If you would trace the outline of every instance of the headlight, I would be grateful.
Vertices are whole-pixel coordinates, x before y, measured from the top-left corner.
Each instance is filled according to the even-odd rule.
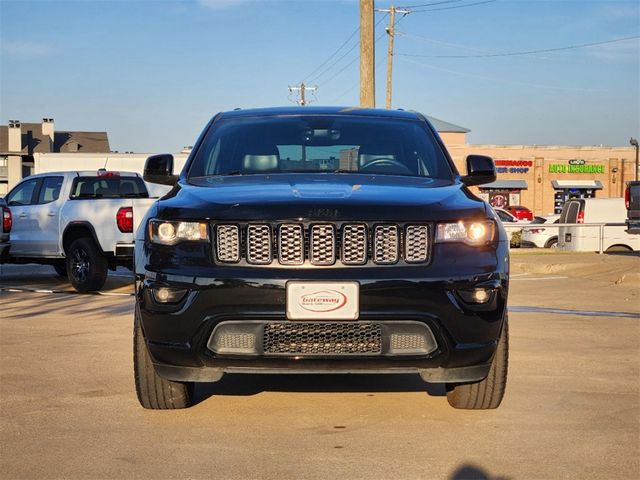
[[[149,231],[149,237],[152,243],[167,245],[172,245],[184,241],[209,241],[207,224],[203,222],[189,222],[150,220],[148,225]]]
[[[436,242],[463,242],[472,245],[484,245],[493,241],[495,233],[495,223],[492,221],[473,221],[463,222],[462,221],[455,223],[443,223],[437,225]]]

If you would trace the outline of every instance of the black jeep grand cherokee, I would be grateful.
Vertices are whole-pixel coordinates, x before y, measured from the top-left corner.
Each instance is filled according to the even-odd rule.
[[[225,373],[418,373],[427,382],[446,383],[448,403],[457,408],[486,409],[500,405],[506,385],[508,353],[507,298],[509,273],[507,236],[491,208],[466,188],[495,180],[495,170],[490,157],[468,156],[468,175],[460,176],[436,131],[421,114],[401,111],[327,108],[291,108],[227,112],[215,116],[206,126],[179,176],[173,175],[172,155],[150,156],[145,166],[145,180],[175,187],[152,207],[137,234],[135,250],[136,298],[134,341],[135,384],[141,406],[156,409],[184,408],[191,404],[194,382],[216,382]]]

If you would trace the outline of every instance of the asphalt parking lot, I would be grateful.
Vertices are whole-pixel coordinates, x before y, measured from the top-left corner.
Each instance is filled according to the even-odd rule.
[[[370,478],[397,479],[640,478],[640,257],[585,254],[538,255],[526,252],[512,255],[509,377],[505,401],[494,411],[466,411],[449,408],[442,387],[425,384],[416,376],[307,376],[281,375],[249,376],[227,375],[220,383],[198,386],[198,405],[183,411],[146,411],[136,401],[132,372],[132,286],[126,269],[110,276],[103,295],[78,295],[48,267],[2,265],[0,269],[0,409],[0,477],[9,479],[38,478],[271,478],[283,479]]]

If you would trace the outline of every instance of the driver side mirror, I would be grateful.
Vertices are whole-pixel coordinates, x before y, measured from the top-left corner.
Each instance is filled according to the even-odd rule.
[[[179,177],[173,174],[173,164],[174,162],[173,155],[169,154],[161,154],[148,157],[145,163],[143,175],[143,179],[147,182],[152,183],[172,186],[176,184]]]
[[[467,169],[467,175],[462,177],[462,182],[467,186],[481,185],[490,183],[496,180],[496,172],[494,162],[491,157],[480,155],[470,155],[466,157]]]

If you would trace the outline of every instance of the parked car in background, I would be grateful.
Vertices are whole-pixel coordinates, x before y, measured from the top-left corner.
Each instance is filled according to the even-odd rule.
[[[560,215],[552,215],[544,217],[534,217],[533,221],[527,226],[523,228],[520,245],[524,247],[551,248],[556,248],[558,241],[558,234],[559,228],[555,227],[548,227],[546,228],[542,225],[549,224],[555,224],[559,223]]]
[[[573,199],[564,204],[559,223],[576,224],[591,224],[612,223],[619,224],[619,226],[605,226],[602,241],[602,251],[640,250],[640,236],[628,234],[624,225],[627,214],[624,198],[592,199]],[[562,250],[577,251],[599,251],[601,246],[600,229],[599,225],[580,227],[560,227],[558,245]]]
[[[10,234],[12,227],[12,215],[10,210],[4,198],[0,198],[0,212],[2,216],[2,227],[0,230],[0,263],[4,263],[4,260],[7,256],[10,250]]]
[[[505,208],[505,209],[520,221],[533,221],[533,215],[532,211],[527,208],[523,206],[509,206]]]
[[[640,181],[629,181],[625,190],[625,204],[627,211],[627,216],[626,220],[627,228],[627,233],[634,234],[640,234]]]
[[[502,223],[506,226],[505,231],[506,230],[511,247],[516,247],[520,245],[521,229],[512,227],[512,225],[516,225],[520,223],[524,223],[527,221],[521,221],[511,213],[503,209],[493,207],[496,214]]]
[[[44,173],[25,178],[7,194],[6,201],[13,214],[13,223],[10,254],[7,263],[34,263],[52,265],[59,275],[68,277],[74,288],[80,292],[100,290],[105,283],[108,269],[114,270],[118,265],[132,267],[134,230],[154,200],[150,198],[142,177],[135,173],[105,171],[104,170]]]

